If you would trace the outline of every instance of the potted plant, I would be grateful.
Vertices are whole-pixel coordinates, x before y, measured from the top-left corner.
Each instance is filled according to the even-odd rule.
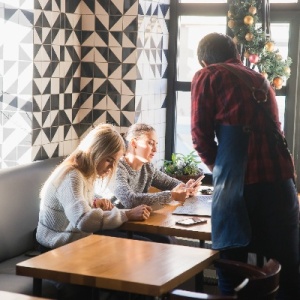
[[[202,173],[203,175],[203,171],[200,167],[199,169],[199,164],[201,161],[199,157],[194,150],[192,152],[186,155],[185,155],[181,153],[172,153],[171,160],[164,160],[162,171],[170,176],[175,177],[180,180],[184,182],[186,182],[190,179],[197,179]]]

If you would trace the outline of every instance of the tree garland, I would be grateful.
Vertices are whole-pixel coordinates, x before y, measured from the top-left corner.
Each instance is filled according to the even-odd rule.
[[[290,66],[292,62],[291,58],[288,57],[284,60],[278,49],[275,49],[275,43],[271,39],[269,33],[264,30],[262,26],[258,26],[258,22],[262,22],[261,18],[262,8],[262,0],[246,0],[242,1],[236,0],[232,0],[229,5],[228,18],[228,22],[227,24],[233,35],[233,40],[240,48],[242,61],[247,65],[253,69],[257,68],[260,73],[267,78],[275,89],[281,89],[284,81],[290,77]]]

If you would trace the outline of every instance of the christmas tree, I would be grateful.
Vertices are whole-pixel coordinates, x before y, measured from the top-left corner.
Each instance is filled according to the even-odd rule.
[[[275,89],[281,89],[284,81],[288,79],[290,75],[290,66],[292,62],[291,57],[283,58],[278,49],[275,49],[275,44],[269,33],[269,0],[246,0],[242,1],[236,0],[229,1],[228,21],[227,25],[235,43],[237,44],[241,55],[242,61],[248,66],[255,69],[267,78]]]

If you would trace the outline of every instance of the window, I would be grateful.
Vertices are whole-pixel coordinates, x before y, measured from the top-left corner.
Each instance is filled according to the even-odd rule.
[[[185,154],[189,152],[193,149],[190,132],[190,83],[195,72],[201,68],[198,62],[196,53],[199,40],[205,35],[210,32],[226,33],[228,4],[224,1],[200,1],[183,0],[178,3],[173,5],[173,9],[176,13],[176,19],[171,25],[170,36],[174,38],[176,37],[175,50],[170,49],[170,55],[173,56],[175,63],[173,77],[168,80],[170,85],[168,99],[171,95],[173,101],[169,100],[168,105],[167,124],[170,124],[167,130],[166,147],[166,157],[170,156],[172,152],[180,152]],[[290,148],[296,158],[300,152],[300,147],[295,138],[296,134],[300,130],[300,126],[295,122],[299,117],[299,112],[295,111],[298,104],[294,85],[297,84],[295,79],[298,62],[298,39],[289,37],[299,29],[299,21],[295,23],[295,11],[299,11],[299,2],[292,0],[283,3],[298,3],[289,11],[276,13],[280,6],[271,6],[271,36],[280,52],[284,58],[289,56],[293,59],[292,74],[288,82],[288,87],[284,86],[281,90],[277,90],[277,98],[282,126],[288,139]],[[282,1],[274,0],[270,3],[282,3]],[[207,167],[201,166],[207,171]],[[294,96],[291,95],[294,89]],[[289,5],[285,5],[286,10]],[[297,54],[292,57],[292,53]],[[300,170],[296,170],[299,175]]]

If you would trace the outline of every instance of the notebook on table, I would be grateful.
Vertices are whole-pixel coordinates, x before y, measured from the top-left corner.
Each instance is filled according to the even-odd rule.
[[[211,215],[212,195],[196,195],[198,196],[191,197],[187,199],[186,200],[183,205],[179,206],[176,207],[172,214],[181,215],[205,216],[206,216],[210,217]]]

